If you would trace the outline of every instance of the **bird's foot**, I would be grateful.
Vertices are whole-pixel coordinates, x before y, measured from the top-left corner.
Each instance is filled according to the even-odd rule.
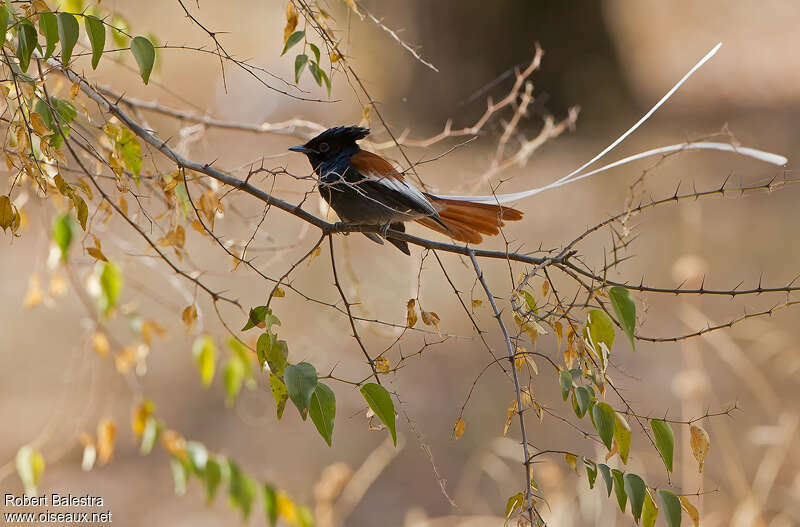
[[[385,223],[381,228],[379,232],[382,238],[386,239],[388,231],[391,227],[391,223]]]

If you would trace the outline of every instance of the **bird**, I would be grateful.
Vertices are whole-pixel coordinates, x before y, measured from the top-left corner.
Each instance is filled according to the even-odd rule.
[[[687,142],[655,148],[631,155],[587,172],[587,168],[613,150],[646,121],[700,68],[715,55],[723,44],[719,42],[685,74],[673,87],[632,126],[600,152],[576,169],[549,184],[514,193],[479,196],[436,195],[421,191],[404,178],[404,173],[376,154],[361,149],[357,142],[369,135],[370,129],[358,126],[340,126],[327,129],[303,145],[288,148],[306,155],[319,179],[319,193],[343,221],[357,224],[381,226],[382,237],[370,232],[364,234],[381,245],[389,228],[405,233],[405,222],[414,221],[458,241],[477,244],[483,242],[483,235],[497,235],[506,222],[521,220],[523,212],[503,205],[582,180],[625,164],[652,156],[664,156],[676,152],[700,150],[716,150],[748,157],[777,166],[784,166],[789,162],[785,156],[752,148],[720,142]],[[406,241],[388,238],[389,242],[409,256],[410,252]]]
[[[303,145],[293,146],[289,150],[305,154],[319,179],[318,189],[322,197],[344,222],[360,225],[380,226],[382,237],[375,233],[362,233],[377,243],[383,243],[388,228],[405,233],[405,222],[413,221],[458,241],[479,244],[485,235],[496,236],[507,221],[522,220],[522,211],[495,203],[479,203],[464,199],[452,199],[421,191],[405,178],[403,172],[395,168],[390,162],[378,155],[360,148],[357,141],[369,135],[370,129],[357,126],[339,126],[327,129]],[[406,254],[410,255],[408,244],[402,240],[387,238],[389,242]]]

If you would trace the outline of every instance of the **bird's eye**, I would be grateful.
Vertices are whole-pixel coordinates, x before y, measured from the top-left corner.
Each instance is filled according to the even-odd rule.
[[[323,153],[328,152],[330,148],[329,144],[325,142],[321,143],[320,143],[318,147],[318,150]]]

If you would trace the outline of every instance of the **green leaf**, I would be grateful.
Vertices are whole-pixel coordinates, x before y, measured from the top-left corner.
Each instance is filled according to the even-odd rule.
[[[396,432],[396,419],[394,406],[390,395],[388,391],[380,385],[375,383],[366,383],[360,390],[362,395],[370,407],[376,415],[389,430],[395,447],[397,443]]]
[[[669,527],[679,527],[681,524],[681,506],[678,496],[667,490],[662,489],[658,491],[658,496],[664,516],[666,522]]]
[[[613,479],[611,474],[611,470],[609,466],[601,463],[602,464],[598,464],[598,467],[606,485],[607,491],[608,496],[610,496],[613,486]]]
[[[611,351],[615,337],[613,322],[611,318],[602,310],[594,309],[589,312],[587,316],[587,322],[584,331],[584,337],[588,336],[591,344],[595,351],[599,354],[601,353],[601,343],[607,347],[607,353]]]
[[[86,31],[88,35],[92,50],[92,68],[96,69],[104,50],[106,35],[105,26],[101,20],[94,16],[88,15],[84,18]]]
[[[229,358],[226,362],[223,369],[223,382],[226,394],[226,405],[230,407],[234,404],[237,397],[242,387],[246,372],[246,366],[239,357],[234,355]]]
[[[328,96],[330,96],[331,90],[331,84],[330,80],[328,76],[324,70],[318,67],[318,70],[319,74],[326,86]]]
[[[287,363],[288,351],[288,346],[286,342],[282,340],[276,340],[275,335],[271,333],[263,333],[259,338],[257,342],[257,353],[262,369],[265,361],[271,372],[280,377],[283,376]]]
[[[336,401],[334,392],[325,384],[318,382],[314,391],[311,397],[309,408],[309,414],[312,420],[320,434],[330,447],[332,444],[332,437],[336,407]]]
[[[311,398],[314,392],[318,382],[317,377],[317,373],[313,365],[306,362],[299,363],[287,366],[284,372],[284,381],[290,398],[297,408],[303,420],[306,419]]]
[[[29,445],[24,445],[18,451],[16,457],[16,470],[27,496],[34,496],[38,495],[37,488],[45,467],[45,462],[43,456]]]
[[[512,515],[519,509],[522,507],[525,501],[524,495],[520,492],[508,498],[505,510],[505,523],[507,524]]]
[[[49,97],[50,104],[39,98],[35,101],[34,112],[38,113],[42,116],[45,126],[56,133],[48,137],[49,141],[52,146],[56,148],[61,146],[63,139],[59,133],[57,128],[60,124],[61,130],[64,136],[68,136],[70,131],[69,125],[77,116],[77,112],[74,107],[70,102],[54,97]],[[51,105],[55,111],[55,116],[51,109]]]
[[[588,389],[583,386],[577,386],[573,393],[573,400],[576,410],[576,414],[579,418],[583,418],[589,408],[591,401],[591,395]]]
[[[170,464],[174,485],[174,494],[178,496],[182,496],[186,494],[186,489],[188,477],[188,473],[187,466],[175,457],[170,458]]]
[[[36,30],[32,24],[26,18],[18,25],[18,41],[16,54],[19,60],[19,65],[24,73],[28,70],[32,53],[38,44]]]
[[[281,55],[282,56],[292,47],[298,43],[299,41],[303,39],[305,35],[305,31],[296,31],[290,35],[286,42]]]
[[[209,457],[205,465],[205,470],[202,478],[206,493],[206,502],[210,505],[213,501],[215,497],[217,489],[222,478],[221,465],[213,458]]]
[[[664,461],[665,465],[669,472],[672,472],[673,468],[674,436],[671,426],[663,420],[651,419],[650,423],[654,436],[656,446]]]
[[[203,336],[196,339],[193,346],[192,352],[204,387],[210,386],[214,378],[216,362],[216,346],[213,339],[209,336]]]
[[[322,86],[322,77],[321,73],[322,71],[315,62],[312,61],[309,65],[309,69],[314,79],[318,86]]]
[[[610,451],[612,447],[612,441],[614,434],[616,417],[613,409],[608,403],[602,402],[594,405],[591,410],[593,423],[601,439]]]
[[[597,465],[594,461],[584,458],[583,459],[584,465],[586,470],[587,478],[591,489],[593,489],[596,479],[598,470]]]
[[[308,62],[308,56],[304,54],[296,55],[294,70],[295,70],[295,75],[296,83],[298,83],[300,77]]]
[[[270,372],[269,379],[271,389],[276,405],[277,418],[280,420],[284,411],[286,402],[289,398],[287,387],[281,378]]]
[[[275,527],[277,523],[278,514],[277,497],[275,490],[271,485],[265,484],[263,488],[263,494],[265,510],[265,514],[269,521],[271,527]]]
[[[249,314],[248,321],[242,329],[244,331],[252,328],[264,323],[267,331],[270,331],[272,325],[281,325],[280,320],[274,315],[272,313],[271,309],[267,310],[266,306],[258,306],[251,309]]]
[[[658,514],[658,510],[649,492],[646,491],[645,494],[643,510],[642,515],[642,523],[643,527],[654,527]]]
[[[100,307],[106,317],[110,314],[111,310],[115,307],[120,296],[123,286],[123,281],[122,274],[119,268],[111,262],[106,262],[101,264],[102,268],[100,275],[100,284],[101,288],[100,303]]]
[[[55,14],[48,12],[39,13],[39,27],[41,34],[46,38],[46,49],[44,57],[45,60],[51,57],[59,40],[57,19]],[[1,19],[0,22],[0,30],[4,26]],[[0,11],[6,9],[3,6]],[[6,37],[3,34],[3,39]]]
[[[62,261],[66,261],[69,247],[73,238],[73,221],[71,217],[67,212],[55,218],[52,228],[52,238],[57,247],[60,249],[61,257]]]
[[[629,425],[625,419],[620,413],[616,413],[616,423],[614,431],[614,439],[617,443],[619,455],[624,464],[627,464],[630,449],[631,439],[631,430]]]
[[[200,476],[202,476],[205,470],[209,457],[207,449],[202,443],[195,441],[188,441],[186,444],[186,450],[191,467],[194,472]]]
[[[636,320],[636,308],[635,303],[631,297],[629,290],[620,286],[615,286],[610,289],[608,294],[617,317],[623,329],[629,338],[632,347],[635,351],[635,342],[634,335]]]
[[[152,43],[148,38],[141,36],[137,36],[130,42],[130,49],[135,58],[139,68],[139,71],[145,85],[148,84],[151,73],[155,62],[156,54],[155,49]]]
[[[79,38],[79,27],[77,19],[70,13],[63,12],[58,14],[58,32],[61,43],[61,59],[63,67],[67,67],[71,58],[73,49]]]
[[[531,293],[527,291],[523,290],[522,292],[525,298],[527,306],[528,306],[529,310],[538,315],[538,307],[536,302]]]
[[[4,46],[6,39],[6,33],[8,28],[9,14],[9,8],[5,5],[0,7],[0,47]]]
[[[565,370],[561,370],[559,379],[560,383],[562,398],[565,402],[568,398],[573,385],[573,380],[572,376],[569,371]]]
[[[319,48],[314,44],[309,42],[309,46],[316,59],[316,63],[319,63],[320,61],[321,56]]]
[[[253,479],[247,475],[242,473],[237,464],[230,460],[228,462],[230,475],[229,484],[229,497],[232,505],[241,509],[245,519],[247,519],[251,511],[253,502],[257,494],[257,486]]]
[[[612,469],[611,471],[614,482],[614,488],[616,496],[620,510],[624,513],[626,508],[627,502],[627,495],[624,486],[623,474],[620,470],[616,469]]]
[[[142,163],[142,158],[141,147],[138,139],[132,131],[125,127],[121,128],[119,136],[116,141],[116,145],[122,155],[122,159],[125,166],[134,176],[138,180],[140,174]]]
[[[624,475],[624,489],[630,501],[632,514],[637,524],[638,524],[641,516],[645,500],[646,486],[641,477],[635,474],[628,473]]]

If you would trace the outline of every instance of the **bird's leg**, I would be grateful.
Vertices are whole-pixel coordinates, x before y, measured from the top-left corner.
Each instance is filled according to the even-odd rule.
[[[351,225],[353,225],[351,223],[342,221],[338,221],[333,224],[333,226],[334,230],[339,232],[341,234],[347,236],[351,233],[348,231],[343,231],[343,229],[345,229]]]

